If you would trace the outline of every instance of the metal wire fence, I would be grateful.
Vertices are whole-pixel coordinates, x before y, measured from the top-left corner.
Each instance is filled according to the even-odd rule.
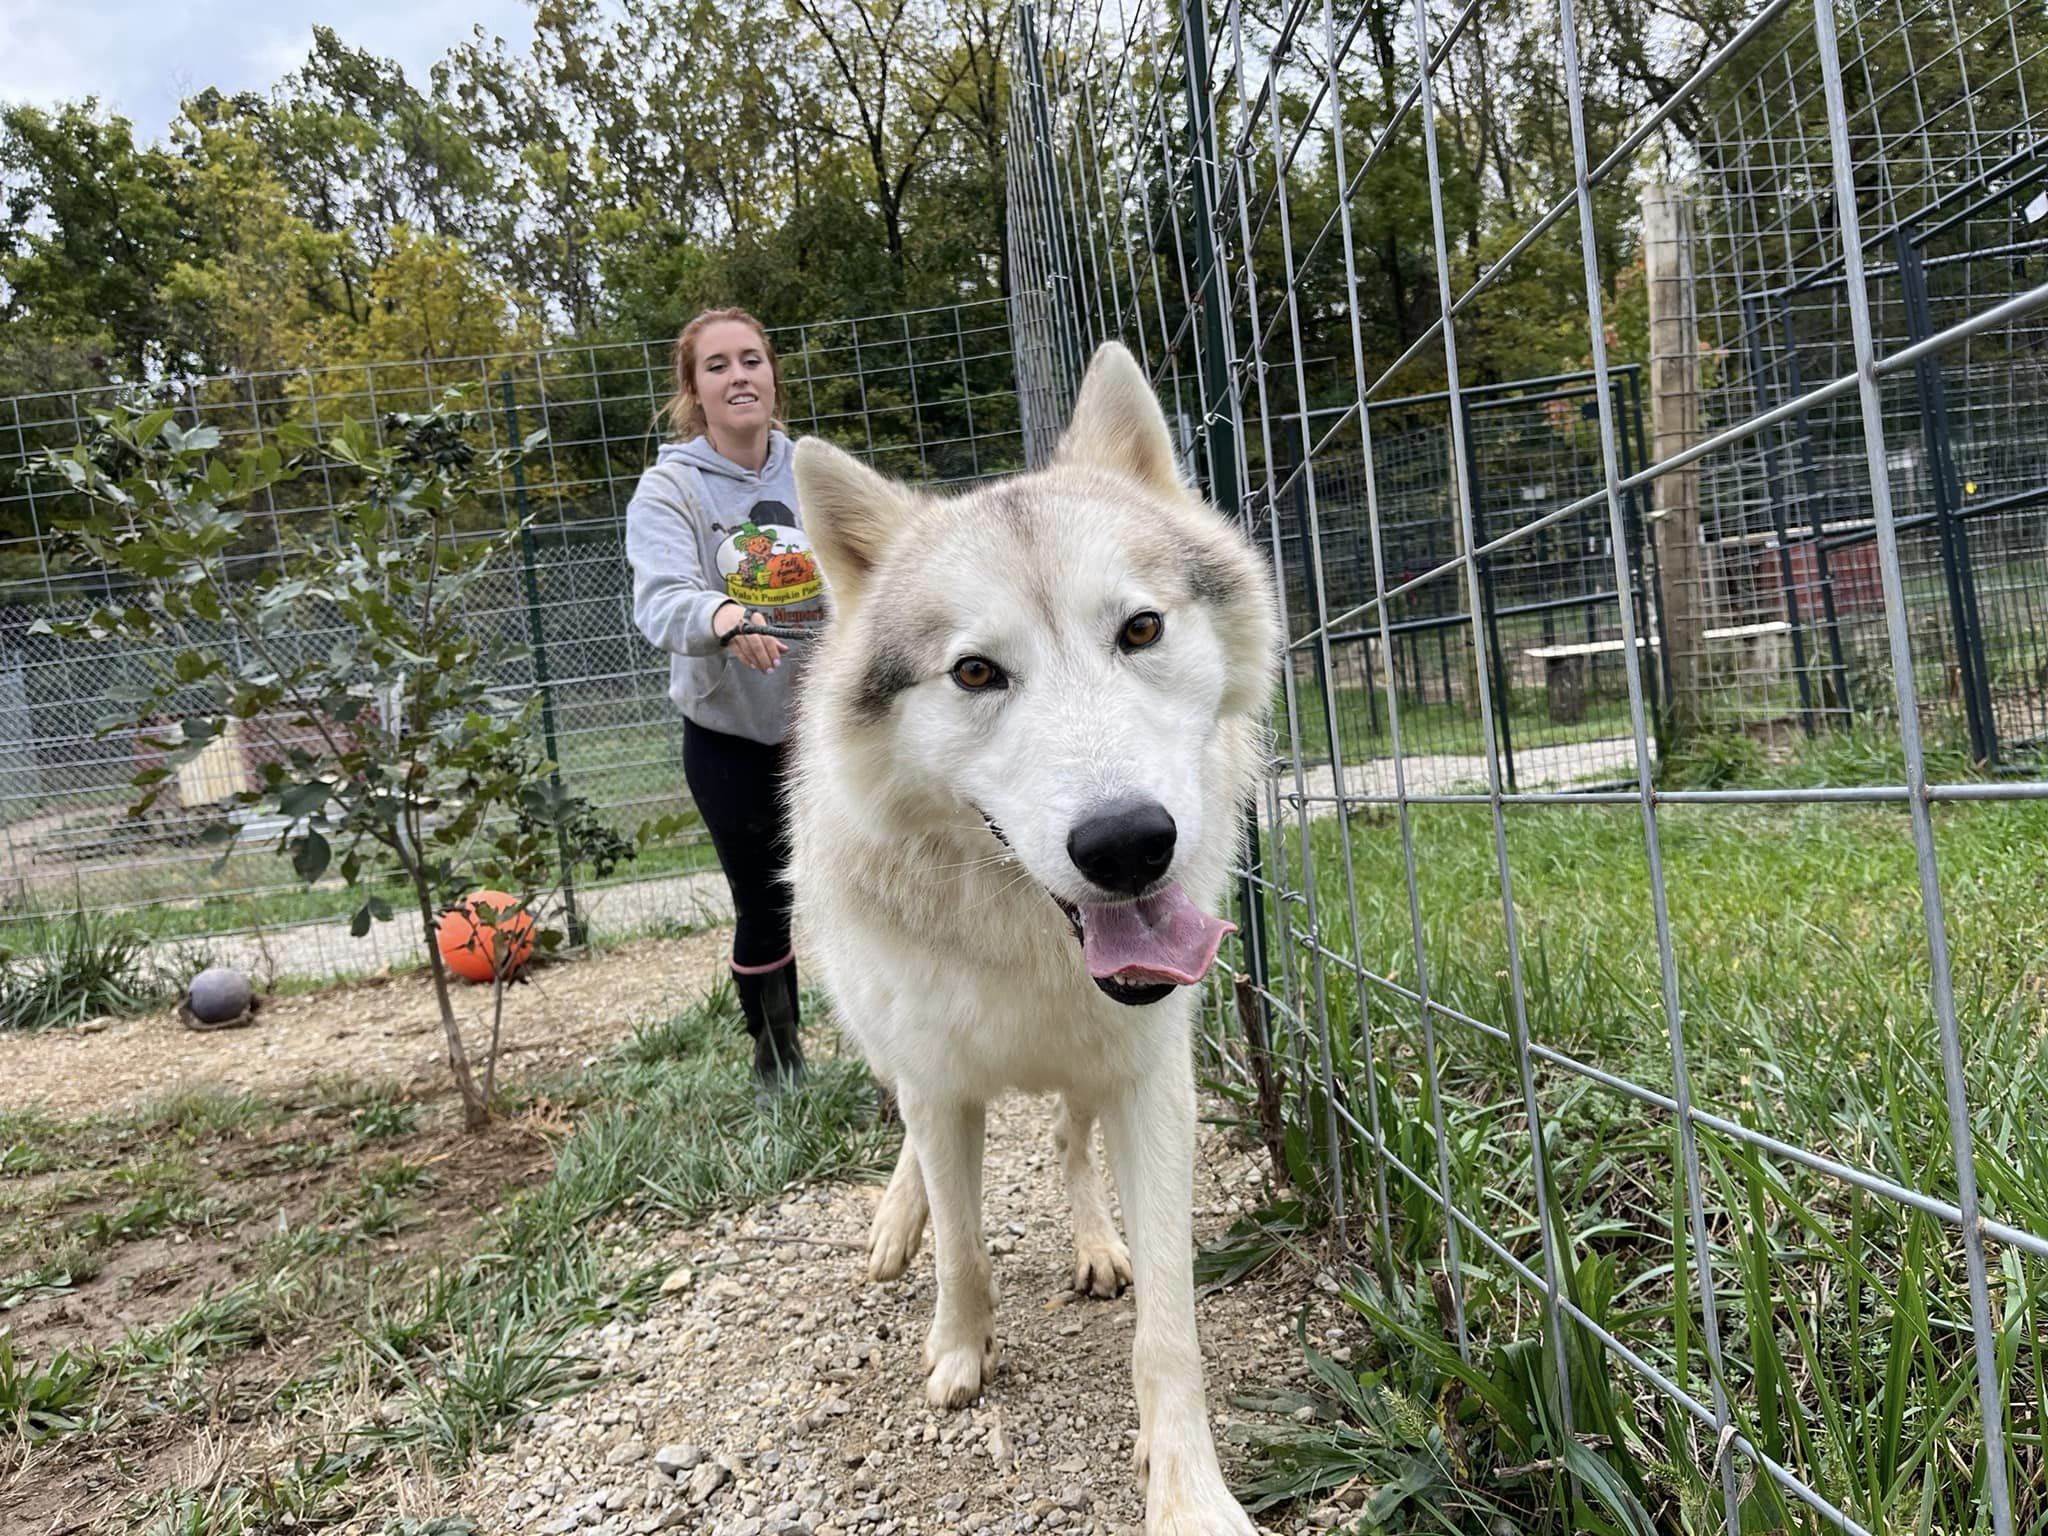
[[[501,492],[505,511],[524,510],[536,535],[526,564],[496,570],[468,622],[494,638],[497,688],[524,695],[544,683],[566,789],[589,799],[623,830],[690,808],[680,773],[680,722],[666,696],[666,662],[634,630],[623,536],[625,505],[664,436],[657,414],[670,392],[670,343],[662,340],[176,381],[170,388],[187,426],[213,425],[230,451],[256,443],[289,419],[323,430],[352,417],[379,433],[391,412],[421,410],[450,386],[472,386],[494,443],[546,429],[546,445]],[[226,866],[196,836],[207,819],[205,762],[185,805],[175,787],[157,816],[128,819],[129,781],[147,754],[133,731],[102,732],[111,692],[138,679],[148,657],[114,642],[86,645],[31,632],[38,619],[80,619],[108,594],[104,576],[71,566],[55,522],[63,504],[30,467],[38,452],[71,445],[93,426],[89,411],[134,393],[116,388],[0,400],[0,946],[27,926],[72,913],[117,913],[162,938],[191,937],[218,946],[245,934],[263,939],[259,962],[310,976],[373,968],[416,947],[417,937],[395,926],[352,940],[345,890],[301,887],[253,827]],[[935,485],[967,481],[1021,465],[1022,437],[1008,320],[1001,300],[912,313],[819,322],[776,332],[790,432],[826,434],[891,474]],[[600,927],[696,918],[719,888],[692,883],[690,872],[716,868],[707,843],[690,835],[647,851],[598,902]],[[317,478],[289,487],[295,497],[257,508],[231,562],[241,570],[275,557],[281,525],[331,508],[336,487]],[[324,637],[312,632],[291,640],[320,648]]]
[[[1235,988],[1217,991],[1205,1027],[1216,1074],[1351,1255],[1373,1389],[1422,1400],[1413,1458],[1397,1460],[1386,1425],[1329,1441],[1327,1466],[1409,1496],[1457,1529],[1640,1530],[2042,1530],[2048,1523],[2044,1154],[2028,1124],[2044,1088],[2038,948],[2048,917],[2037,874],[2048,786],[2013,770],[2031,696],[2014,679],[2039,652],[2035,325],[2048,293],[2011,218],[2035,180],[2048,34],[2030,9],[1868,0],[1766,5],[1696,50],[1679,82],[1615,120],[1614,51],[1574,0],[1532,13],[1480,0],[1402,6],[1142,0],[1053,9],[1024,3],[1012,61],[1012,302],[1029,458],[1043,462],[1092,347],[1120,336],[1150,371],[1193,476],[1273,554],[1289,636],[1275,761],[1246,843]],[[1577,295],[1582,372],[1502,387],[1461,368],[1460,342],[1518,316],[1515,282],[1534,264]],[[1555,185],[1520,158],[1524,212],[1474,261],[1460,217],[1490,190],[1453,151],[1502,126],[1564,144]],[[1537,40],[1550,107],[1479,124],[1445,83],[1486,78],[1485,31],[1516,23]],[[1625,281],[1650,286],[1648,333],[1630,353],[1609,328]],[[1986,677],[1998,751],[1946,751]],[[1600,206],[1646,192],[1644,216],[1620,247],[1597,239]],[[1365,241],[1403,237],[1421,254],[1390,299],[1398,263]],[[1660,145],[1670,187],[1641,188],[1636,167]]]
[[[2015,316],[1899,371],[1881,392],[1907,608],[1927,729],[1986,764],[2034,759],[2048,727],[2048,352],[2039,319]],[[1900,5],[1853,7],[1842,14],[1845,132],[1856,156],[1871,338],[1880,351],[1910,347],[2009,300],[2041,281],[2048,254],[2048,148],[2038,139],[2048,80],[2040,36],[2016,6]],[[1846,264],[1816,179],[1828,166],[1829,136],[1813,25],[1785,23],[1762,45],[1738,52],[1712,88],[1699,154],[1701,328],[1714,379],[1704,401],[1710,431],[1799,398],[1813,385],[1854,371]],[[1794,702],[1803,729],[1886,706],[1886,632],[1858,400],[1846,393],[1808,407],[1708,463],[1707,601],[1723,622],[1781,621],[1796,659],[1782,690],[1719,700],[1720,708],[1753,722]]]

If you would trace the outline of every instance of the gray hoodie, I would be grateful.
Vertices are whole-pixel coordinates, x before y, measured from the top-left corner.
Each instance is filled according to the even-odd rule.
[[[642,476],[627,509],[626,548],[633,575],[634,624],[651,644],[672,654],[669,696],[686,717],[707,728],[770,744],[782,741],[807,645],[793,642],[774,671],[762,674],[734,658],[712,633],[712,615],[730,599],[779,624],[799,627],[823,623],[825,612],[821,583],[796,501],[789,438],[771,431],[766,460],[758,474],[721,457],[704,437],[661,446],[655,463]]]

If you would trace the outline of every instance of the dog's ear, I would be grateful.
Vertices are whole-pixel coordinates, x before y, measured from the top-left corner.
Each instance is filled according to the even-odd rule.
[[[820,571],[842,612],[856,604],[872,572],[909,513],[911,502],[906,490],[821,438],[807,436],[794,446],[793,469],[801,517],[819,561]]]
[[[1183,489],[1164,416],[1150,384],[1127,348],[1114,341],[1103,344],[1095,353],[1082,384],[1070,424],[1056,452],[1054,463],[1096,467],[1122,473],[1158,491],[1171,492]]]

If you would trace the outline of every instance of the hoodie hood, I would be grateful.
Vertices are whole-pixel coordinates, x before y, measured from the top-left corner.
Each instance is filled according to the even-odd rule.
[[[687,464],[705,474],[745,483],[783,479],[788,474],[792,450],[790,439],[781,430],[770,430],[767,455],[760,472],[750,471],[720,455],[707,437],[702,436],[683,441],[662,444],[657,453],[657,464]]]

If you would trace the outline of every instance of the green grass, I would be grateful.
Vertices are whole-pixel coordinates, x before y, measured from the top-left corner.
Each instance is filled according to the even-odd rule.
[[[1445,1272],[1448,1233],[1434,1196],[1438,1155],[1423,1034],[1412,1003],[1327,966],[1334,1062],[1353,1114],[1367,1118],[1360,1005],[1374,1028],[1377,1106],[1390,1147],[1426,1189],[1352,1145],[1346,1163],[1359,1256],[1377,1246],[1372,1193],[1385,1172],[1396,1284],[1361,1270],[1347,1296],[1377,1340],[1363,1371],[1316,1367],[1320,1432],[1254,1436],[1261,1489],[1331,1487],[1357,1474],[1389,1490],[1378,1529],[1482,1530],[1501,1517],[1520,1530],[1718,1530],[1719,1489],[1697,1454],[1710,1441],[1623,1364],[1568,1327],[1574,1421],[1597,1442],[1566,1451],[1538,1298],[1499,1260],[1460,1231],[1470,1362],[1460,1358],[1428,1282]],[[1691,1091],[1702,1110],[1947,1200],[1957,1198],[1912,841],[1903,806],[1665,806],[1658,817]],[[1701,1187],[1733,1414],[1753,1441],[1874,1531],[1974,1530],[1984,1496],[1963,1256],[1954,1229],[1702,1126]],[[2019,1227],[2048,1232],[2048,1151],[2037,1126],[2048,1092],[2048,999],[2039,958],[2048,947],[2048,804],[1937,806],[1936,837],[1980,1185],[1988,1212]],[[1507,831],[1529,1032],[1540,1043],[1666,1096],[1675,1092],[1640,815],[1634,807],[1509,807]],[[1532,1086],[1544,1122],[1554,1249],[1575,1302],[1702,1403],[1710,1399],[1699,1290],[1672,1117],[1538,1060]],[[1540,1274],[1543,1245],[1521,1082],[1510,1047],[1449,1018],[1433,1023],[1452,1202]],[[1489,811],[1429,805],[1411,812],[1430,993],[1456,1011],[1507,1028],[1514,1014]],[[1353,935],[1335,824],[1312,831],[1324,944],[1411,988],[1417,979],[1399,837],[1386,819],[1352,830],[1359,922]],[[2048,1414],[2041,1271],[1993,1247],[1993,1299],[2021,1529],[2048,1529],[2041,1438]],[[1897,750],[1875,736],[1846,736],[1786,764],[1689,760],[1667,774],[1713,784],[1898,782]],[[1295,1170],[1311,1192],[1322,1160],[1320,1100],[1311,1081],[1289,1104]],[[1744,1529],[1813,1529],[1812,1519],[1745,1466]],[[1548,1469],[1506,1480],[1485,1471],[1533,1465]]]
[[[409,1135],[416,1127],[417,1113],[414,1105],[392,1102],[363,1105],[352,1113],[351,1128],[356,1141],[360,1143]]]
[[[63,888],[61,908],[11,914],[0,928],[0,939],[13,949],[45,948],[57,940],[77,907],[107,909],[122,928],[153,945],[185,940],[201,946],[209,937],[249,931],[275,931],[311,923],[346,922],[372,890],[393,903],[397,922],[418,924],[408,891],[395,874],[370,871],[357,889],[332,880],[310,888],[292,883],[290,864],[267,848],[253,848],[236,854],[218,875],[205,860],[146,869],[121,865]],[[717,868],[715,856],[699,830],[688,826],[669,840],[650,842],[621,873],[631,879]],[[588,886],[595,872],[587,864],[575,871],[581,886]]]
[[[0,1426],[5,1426],[17,1440],[32,1445],[54,1435],[75,1432],[90,1422],[93,1371],[90,1363],[62,1349],[47,1361],[38,1364],[17,1359],[7,1333],[0,1329]]]
[[[132,1118],[136,1130],[163,1134],[188,1144],[211,1135],[254,1127],[275,1118],[276,1110],[246,1091],[229,1089],[212,1084],[175,1090],[142,1106]]]
[[[521,1201],[506,1235],[515,1251],[544,1253],[563,1236],[616,1212],[641,1208],[692,1221],[713,1208],[765,1199],[798,1182],[884,1171],[891,1160],[896,1132],[876,1119],[873,1081],[853,1058],[826,1057],[814,1063],[804,1088],[757,1109],[741,1060],[744,1035],[731,987],[723,985],[702,1003],[653,1028],[642,1028],[581,1089],[598,1100],[558,1158],[553,1179]],[[824,1013],[813,996],[808,1016]]]
[[[878,1174],[893,1158],[894,1131],[880,1122],[866,1069],[849,1057],[815,1056],[808,1084],[759,1111],[753,1103],[736,1006],[729,987],[636,1037],[583,1078],[549,1093],[585,1104],[575,1132],[561,1147],[551,1177],[515,1198],[486,1228],[471,1257],[413,1297],[374,1300],[363,1334],[378,1369],[409,1407],[401,1423],[379,1433],[423,1447],[437,1465],[450,1469],[500,1438],[523,1414],[579,1384],[566,1344],[574,1330],[645,1300],[658,1276],[653,1270],[616,1271],[599,1250],[607,1222],[695,1220],[713,1209],[751,1204],[805,1180]]]
[[[205,1490],[165,1491],[138,1512],[134,1528],[145,1536],[267,1536],[268,1532],[312,1528],[329,1524],[334,1509],[369,1457],[367,1451],[350,1454],[323,1453],[297,1457],[285,1466],[269,1470],[244,1482],[222,1481]],[[475,1530],[469,1522],[435,1521],[436,1536],[465,1536]],[[389,1530],[408,1525],[424,1533],[430,1527],[408,1521],[395,1523]]]
[[[1625,737],[1632,731],[1626,699],[1588,697],[1584,719],[1566,725],[1552,722],[1542,691],[1519,688],[1510,691],[1508,722],[1511,744],[1516,751]],[[1409,755],[1477,756],[1484,751],[1479,716],[1459,706],[1402,697],[1400,711],[1403,751]],[[1383,693],[1345,685],[1332,691],[1347,762],[1391,755],[1392,746]],[[1297,717],[1300,733],[1300,756],[1304,762],[1326,761],[1329,756],[1329,726],[1326,702],[1311,678],[1297,683]],[[1276,691],[1273,721],[1280,753],[1293,756],[1284,696]]]
[[[65,1292],[91,1281],[104,1267],[107,1255],[121,1246],[173,1231],[198,1231],[234,1215],[235,1203],[202,1192],[199,1168],[187,1152],[146,1144],[137,1156],[105,1166],[98,1152],[99,1135],[74,1128],[66,1135],[13,1144],[37,1147],[43,1154],[33,1173],[65,1168],[79,1169],[35,1185],[0,1182],[0,1310],[33,1296]],[[89,1162],[82,1170],[72,1158],[82,1150]]]

